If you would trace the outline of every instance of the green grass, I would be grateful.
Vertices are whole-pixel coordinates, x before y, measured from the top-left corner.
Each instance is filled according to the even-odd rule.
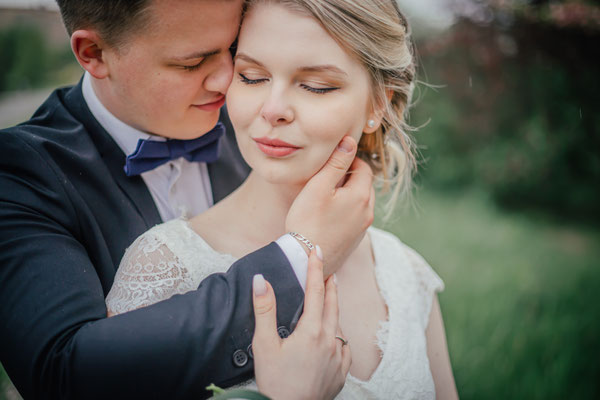
[[[0,400],[16,400],[20,399],[20,397],[12,385],[1,364],[0,365]]]
[[[458,389],[462,399],[558,399],[567,398],[588,399],[600,397],[600,362],[600,303],[595,296],[600,287],[600,232],[550,221],[536,216],[512,214],[496,210],[484,194],[471,191],[462,194],[426,193],[417,196],[418,213],[400,217],[384,226],[421,253],[445,281],[446,289],[439,297],[445,321],[450,353]]]
[[[462,399],[589,399],[600,397],[600,361],[600,302],[595,298],[600,286],[600,232],[587,228],[567,225],[532,215],[513,214],[497,210],[484,194],[474,191],[458,194],[425,192],[416,197],[419,210],[397,218],[384,226],[421,253],[445,281],[446,287],[440,298],[446,326],[450,354],[459,393]],[[0,368],[0,388],[6,377]],[[5,397],[0,390],[0,400]]]

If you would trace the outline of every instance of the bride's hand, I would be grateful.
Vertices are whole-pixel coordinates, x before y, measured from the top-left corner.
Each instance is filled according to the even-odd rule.
[[[257,384],[260,391],[274,400],[285,399],[330,399],[336,396],[343,386],[351,363],[350,348],[335,336],[344,337],[339,327],[339,317],[337,289],[332,277],[323,282],[323,264],[313,249],[309,259],[304,311],[294,332],[287,339],[281,339],[277,333],[276,302],[274,292],[270,284],[259,275],[255,276],[253,287],[254,293],[253,300],[256,324],[252,345],[255,364],[255,372]]]
[[[374,201],[373,178],[371,169],[365,162],[355,157],[357,149],[356,141],[347,135],[342,140],[325,165],[311,179],[293,202],[286,219],[286,230],[299,233],[311,241],[320,245],[323,251],[325,261],[324,276],[327,277],[335,272],[360,242],[373,220]]]

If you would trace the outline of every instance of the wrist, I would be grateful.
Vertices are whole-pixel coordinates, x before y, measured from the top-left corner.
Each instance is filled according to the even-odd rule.
[[[307,255],[310,255],[311,251],[315,248],[315,245],[307,238],[300,234],[292,231],[287,233],[291,236],[301,244],[303,249],[306,251]]]

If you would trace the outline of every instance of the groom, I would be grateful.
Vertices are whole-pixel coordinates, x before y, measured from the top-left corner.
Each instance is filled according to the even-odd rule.
[[[254,327],[251,284],[254,274],[262,274],[272,284],[278,299],[277,320],[279,336],[288,336],[303,299],[307,257],[303,245],[287,235],[236,262],[227,273],[209,276],[196,291],[108,319],[104,302],[123,252],[140,233],[187,210],[190,215],[199,213],[234,190],[249,172],[237,149],[226,113],[218,112],[233,75],[230,49],[236,37],[241,17],[242,0],[140,0],[122,1],[58,0],[74,54],[86,72],[78,86],[55,91],[30,120],[0,133],[0,361],[25,399],[200,398],[208,395],[203,389],[211,382],[224,387],[248,379],[253,373],[253,354],[250,346]],[[368,168],[355,161],[353,178],[341,189],[334,189],[353,159],[356,143],[344,141],[324,168],[311,180],[290,211],[286,228],[300,233],[323,247],[326,275],[335,271],[372,221]],[[214,162],[216,142],[200,150],[201,156],[179,153],[172,159],[150,167],[137,147],[140,140],[219,138],[221,121],[227,133],[220,140],[220,158]],[[294,359],[282,360],[289,370],[269,380],[282,388],[318,384],[309,379],[324,368],[316,353],[311,364],[298,365]],[[329,393],[328,381],[316,392]],[[303,397],[297,391],[287,398]]]

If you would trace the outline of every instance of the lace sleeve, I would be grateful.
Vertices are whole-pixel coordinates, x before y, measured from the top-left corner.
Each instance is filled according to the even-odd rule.
[[[188,270],[159,235],[150,230],[138,238],[127,250],[120,264],[111,289],[106,299],[106,304],[109,316],[119,314],[150,305],[169,298],[176,294],[181,294],[193,289],[193,284]]]

